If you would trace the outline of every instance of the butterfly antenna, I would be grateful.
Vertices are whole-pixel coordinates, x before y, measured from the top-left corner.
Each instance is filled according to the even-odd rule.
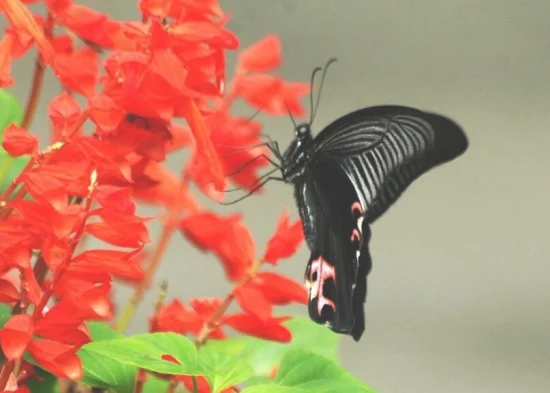
[[[311,124],[312,120],[311,114],[312,116],[314,108],[313,97],[313,88],[316,74],[323,69],[320,67],[316,67],[313,71],[311,76],[310,83],[310,120],[309,124]]]
[[[284,102],[288,112],[288,114],[294,126],[294,130],[295,129],[297,128],[297,124],[294,118],[293,117],[290,109],[287,102],[285,100]]]
[[[337,61],[337,59],[335,58],[330,58],[326,64],[323,70],[323,74],[322,75],[316,102],[315,108],[313,111],[313,102],[312,105],[312,111],[310,121],[310,125],[312,124],[318,108],[319,106],[321,95],[323,85],[329,66],[333,63]],[[312,90],[313,89],[311,89],[310,94]]]

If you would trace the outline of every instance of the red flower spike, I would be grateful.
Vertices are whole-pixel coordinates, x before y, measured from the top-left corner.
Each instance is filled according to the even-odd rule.
[[[158,69],[152,67],[150,63],[150,57],[145,54],[137,52],[114,52],[105,59],[104,64],[107,75],[101,79],[104,86],[104,94],[109,96],[121,107],[126,111],[135,115],[148,118],[159,118],[170,122],[174,112],[174,102],[180,97],[165,75],[160,74]],[[185,70],[179,69],[180,74]]]
[[[29,351],[38,363],[41,366],[59,378],[66,378],[74,380],[82,378],[82,364],[76,353],[79,348],[76,346],[70,346],[55,341],[47,340],[35,340],[30,344]]]
[[[182,334],[186,334],[191,333],[195,335],[199,334],[203,326],[203,319],[198,315],[196,311],[187,309],[179,300],[175,299],[172,302],[161,307],[152,320],[152,331],[157,332],[174,332]]]
[[[87,343],[91,340],[88,329],[84,323],[82,317],[74,306],[67,301],[62,301],[51,308],[38,322],[35,329],[35,334],[39,335],[44,338],[56,341],[64,344],[81,346]]]
[[[6,279],[0,279],[0,302],[2,303],[11,304],[20,300],[20,295],[17,289],[13,283]]]
[[[74,97],[73,97],[65,91],[54,98],[49,102],[47,112],[48,112],[48,116],[52,122],[53,128],[52,138],[51,139],[52,143],[66,137],[68,131],[73,129],[73,128],[80,119],[82,111],[81,107]]]
[[[62,12],[66,10],[68,7],[72,5],[73,1],[74,0],[46,0],[45,3],[49,10],[57,14]]]
[[[5,357],[10,361],[18,360],[22,357],[30,342],[34,331],[33,324],[30,315],[15,315],[10,317],[3,327],[0,331],[0,343]]]
[[[291,224],[288,212],[283,212],[280,218],[273,236],[269,239],[267,247],[263,257],[263,260],[275,266],[279,260],[282,259],[287,258],[295,254],[298,248],[304,239],[304,234],[301,221],[300,219]]]
[[[108,49],[112,49],[112,42],[111,35],[116,32],[118,27],[116,23],[110,21],[106,15],[86,6],[77,4],[73,4],[57,16],[61,24],[66,26],[70,30],[85,41],[89,41],[101,47]]]
[[[188,110],[186,117],[196,142],[196,147],[199,154],[203,156],[209,166],[211,178],[217,191],[222,191],[225,185],[225,181],[222,167],[218,156],[215,151],[203,118],[194,102],[190,100],[187,108]]]
[[[14,81],[11,77],[11,54],[13,43],[13,39],[12,35],[6,34],[0,41],[0,87],[7,87],[13,85]]]
[[[139,265],[134,262],[134,259],[141,250],[139,249],[131,252],[127,252],[114,250],[89,250],[82,253],[73,259],[68,269],[69,272],[73,271],[78,272],[88,272],[91,276],[95,272],[106,271],[113,275],[124,279],[135,280],[142,278],[144,276],[144,272]]]
[[[275,76],[263,74],[255,74],[253,75],[242,75],[235,80],[235,87],[236,91],[249,105],[266,113],[274,115],[286,115],[290,109],[290,113],[296,116],[302,116],[304,112],[303,106],[299,103],[300,98],[308,93],[310,89],[309,85],[302,83],[297,83],[287,82]]]
[[[262,320],[250,314],[235,314],[225,317],[223,323],[242,333],[252,336],[268,340],[286,343],[291,341],[292,335],[291,331],[282,325],[281,323],[291,318],[289,317],[283,317],[273,318],[266,320]]]
[[[308,300],[308,295],[305,286],[277,273],[267,272],[260,272],[255,276],[253,283],[263,295],[268,302],[275,305],[285,305],[294,302],[302,304],[307,304]]]
[[[272,313],[272,306],[266,299],[262,292],[252,285],[247,285],[237,289],[234,295],[238,303],[243,311],[265,321],[269,319]]]
[[[2,145],[4,148],[11,156],[16,157],[27,154],[32,154],[36,152],[38,145],[38,138],[30,133],[26,130],[12,123],[3,131],[3,138]]]
[[[81,314],[86,319],[103,320],[107,320],[112,317],[113,309],[113,305],[109,299],[109,292],[111,288],[110,283],[105,283],[90,289],[81,295],[75,304],[76,307],[78,307]]]
[[[11,48],[11,57],[15,59],[19,59],[27,53],[32,46],[34,42],[33,37],[24,31],[20,30],[10,27],[9,27],[4,30],[5,32],[5,37],[10,36],[13,38]],[[37,18],[37,16],[34,17]]]
[[[69,242],[67,238],[59,238],[55,236],[49,236],[44,243],[42,247],[42,255],[46,263],[51,270],[55,272],[58,267],[69,259],[72,251]]]
[[[23,281],[22,285],[25,291],[26,297],[28,301],[35,305],[38,304],[41,299],[42,293],[40,286],[37,281],[32,268],[28,267],[29,268],[22,269],[23,277]]]
[[[245,49],[238,57],[237,63],[237,67],[244,72],[268,72],[279,67],[281,63],[281,44],[278,36],[271,34]]]
[[[215,16],[222,17],[223,13],[218,0],[173,0],[171,6],[170,17],[180,20],[186,17],[193,16],[199,19],[203,19]]]
[[[241,223],[241,216],[237,214],[226,217],[222,217],[210,212],[200,212],[188,216],[180,222],[180,229],[185,237],[187,238],[199,248],[204,251],[210,251],[216,254],[221,261],[226,273],[227,278],[233,281],[241,278],[252,264],[255,257],[255,245],[252,236],[246,226]]]
[[[101,266],[96,266],[93,272],[85,269],[80,270],[80,269],[69,266],[68,270],[63,274],[61,278],[54,287],[53,295],[59,298],[76,299],[80,297],[83,293],[96,287],[97,284],[110,283],[112,279],[111,275],[107,272],[101,270]]]
[[[92,121],[104,132],[111,132],[115,130],[124,119],[127,113],[115,103],[113,99],[103,94],[92,96],[92,98],[88,101],[88,113]]]
[[[139,0],[139,8],[142,14],[147,17],[155,19],[161,19],[166,17],[170,9],[171,4],[173,0]]]
[[[107,209],[121,214],[134,215],[136,211],[136,205],[132,198],[132,189],[129,187],[120,187],[108,185],[104,185],[97,187],[94,195],[99,204]]]
[[[54,52],[50,43],[46,38],[43,31],[27,7],[19,0],[2,0],[0,3],[0,9],[13,27],[17,30],[21,30],[31,36],[36,44],[42,56],[43,60],[46,64],[51,64],[54,58]]]
[[[57,78],[63,84],[65,88],[79,93],[87,97],[91,97],[95,92],[95,88],[97,76],[99,69],[98,61],[99,57],[98,52],[87,46],[81,49],[78,49],[71,53],[58,53],[55,58],[53,68]]]

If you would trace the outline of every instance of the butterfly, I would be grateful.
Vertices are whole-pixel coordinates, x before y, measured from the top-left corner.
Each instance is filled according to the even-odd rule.
[[[277,161],[271,160],[281,177],[267,176],[259,186],[270,180],[279,180],[292,185],[310,254],[305,273],[305,283],[309,295],[308,310],[311,320],[325,325],[335,332],[351,335],[355,341],[359,341],[365,329],[364,305],[367,293],[367,276],[371,270],[372,262],[369,250],[372,223],[385,213],[416,178],[436,166],[454,159],[464,153],[468,147],[468,140],[462,128],[454,121],[444,116],[405,106],[387,105],[363,108],[345,115],[329,124],[314,137],[311,126],[319,103],[320,94],[314,110],[312,95],[310,122],[294,126],[295,137],[282,155],[276,141],[267,142]],[[331,59],[324,68],[319,93],[328,67],[335,59]],[[311,82],[313,87],[315,74],[323,69],[319,67],[313,71]]]

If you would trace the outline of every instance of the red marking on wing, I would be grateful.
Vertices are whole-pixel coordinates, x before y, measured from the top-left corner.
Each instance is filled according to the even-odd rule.
[[[358,241],[360,241],[361,236],[359,231],[356,229],[354,229],[351,236],[351,242]]]
[[[352,204],[351,209],[352,214],[356,211],[358,211],[359,214],[361,214],[363,213],[363,209],[360,203],[360,202],[357,201]]]
[[[317,307],[319,316],[321,314],[322,308],[326,305],[330,306],[336,312],[336,306],[334,302],[323,295],[323,290],[324,282],[328,279],[336,280],[336,275],[335,268],[321,256],[320,257],[312,261],[310,266],[308,279],[313,284],[311,290],[318,292],[311,298],[318,297]],[[313,281],[313,275],[317,272],[317,278]]]

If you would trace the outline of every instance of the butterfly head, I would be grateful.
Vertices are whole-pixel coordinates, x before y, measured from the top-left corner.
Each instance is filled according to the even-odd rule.
[[[310,125],[306,122],[295,127],[295,137],[284,153],[282,159],[282,174],[285,181],[292,182],[298,179],[304,175],[308,163],[310,159],[310,152],[313,141]]]

